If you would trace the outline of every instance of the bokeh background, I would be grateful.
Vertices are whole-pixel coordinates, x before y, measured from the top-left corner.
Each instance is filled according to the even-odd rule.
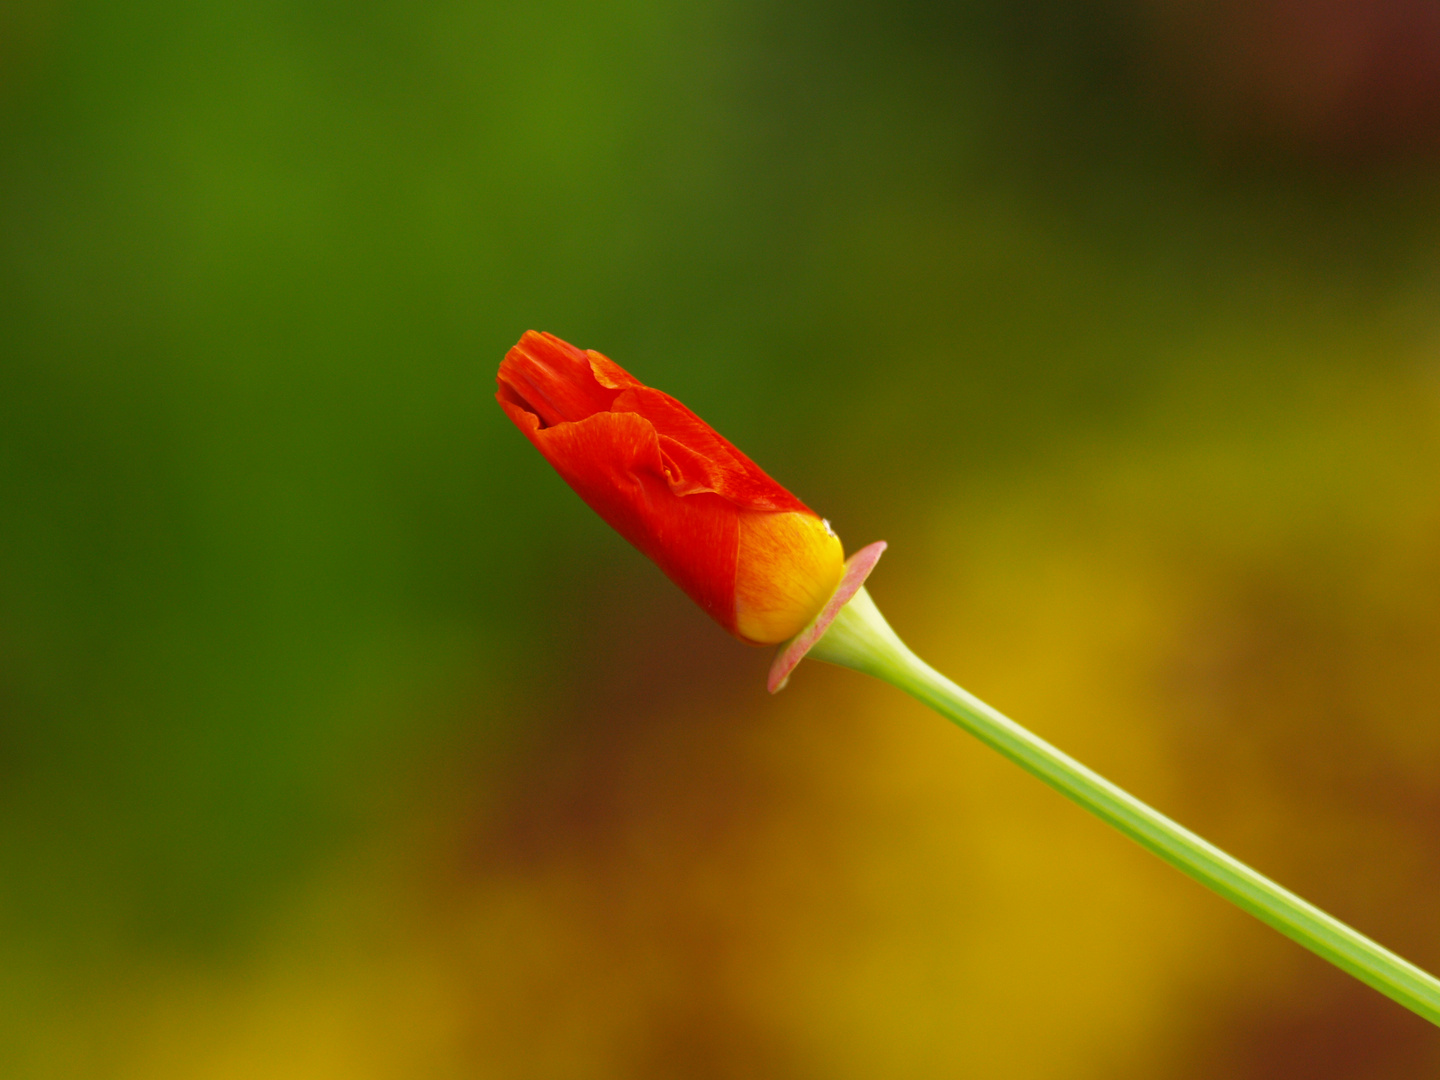
[[[769,654],[733,643],[584,507],[506,421],[491,398],[498,359],[531,326],[599,350],[686,402],[834,522],[849,548],[889,540],[871,592],[918,653],[1079,758],[1413,960],[1440,970],[1440,20],[1427,0],[1001,0],[370,2],[20,0],[0,6],[0,1075],[31,1078],[1146,1078],[1413,1078],[1440,1070],[1440,1033],[1224,904],[891,689],[812,662],[773,700],[762,689]]]

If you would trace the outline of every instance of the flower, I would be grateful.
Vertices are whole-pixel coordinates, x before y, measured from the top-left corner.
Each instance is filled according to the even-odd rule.
[[[527,331],[499,366],[497,400],[513,422],[590,507],[652,561],[731,634],[756,645],[775,644],[795,636],[823,609],[845,573],[842,544],[827,523],[672,396],[644,385],[598,351],[579,349],[550,334]]]

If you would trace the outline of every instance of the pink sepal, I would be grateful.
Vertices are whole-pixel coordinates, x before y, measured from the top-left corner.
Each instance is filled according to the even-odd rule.
[[[767,689],[772,695],[784,688],[792,671],[826,631],[844,606],[857,593],[873,570],[887,545],[885,541],[878,541],[858,550],[846,563],[846,568],[840,584],[815,619],[785,645],[772,664],[767,679]]]

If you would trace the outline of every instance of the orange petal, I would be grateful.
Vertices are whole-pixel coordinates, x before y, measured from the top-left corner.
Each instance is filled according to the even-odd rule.
[[[742,513],[739,517],[739,541],[736,559],[735,594],[735,625],[737,634],[758,645],[784,642],[798,633],[819,613],[840,582],[845,570],[842,545],[826,523],[813,513],[785,512],[777,513]]]

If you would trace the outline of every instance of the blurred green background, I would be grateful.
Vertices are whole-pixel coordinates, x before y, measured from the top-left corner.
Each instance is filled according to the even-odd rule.
[[[651,1078],[1411,1078],[1440,1070],[1440,1034],[1222,903],[890,689],[811,663],[777,699],[762,691],[768,654],[732,642],[585,508],[506,421],[490,396],[500,356],[529,327],[599,350],[687,403],[834,522],[849,548],[889,540],[871,592],[918,653],[1095,768],[1416,962],[1440,968],[1440,22],[1420,0],[892,2],[168,3],[18,2],[0,5],[0,1075],[20,1077]]]

